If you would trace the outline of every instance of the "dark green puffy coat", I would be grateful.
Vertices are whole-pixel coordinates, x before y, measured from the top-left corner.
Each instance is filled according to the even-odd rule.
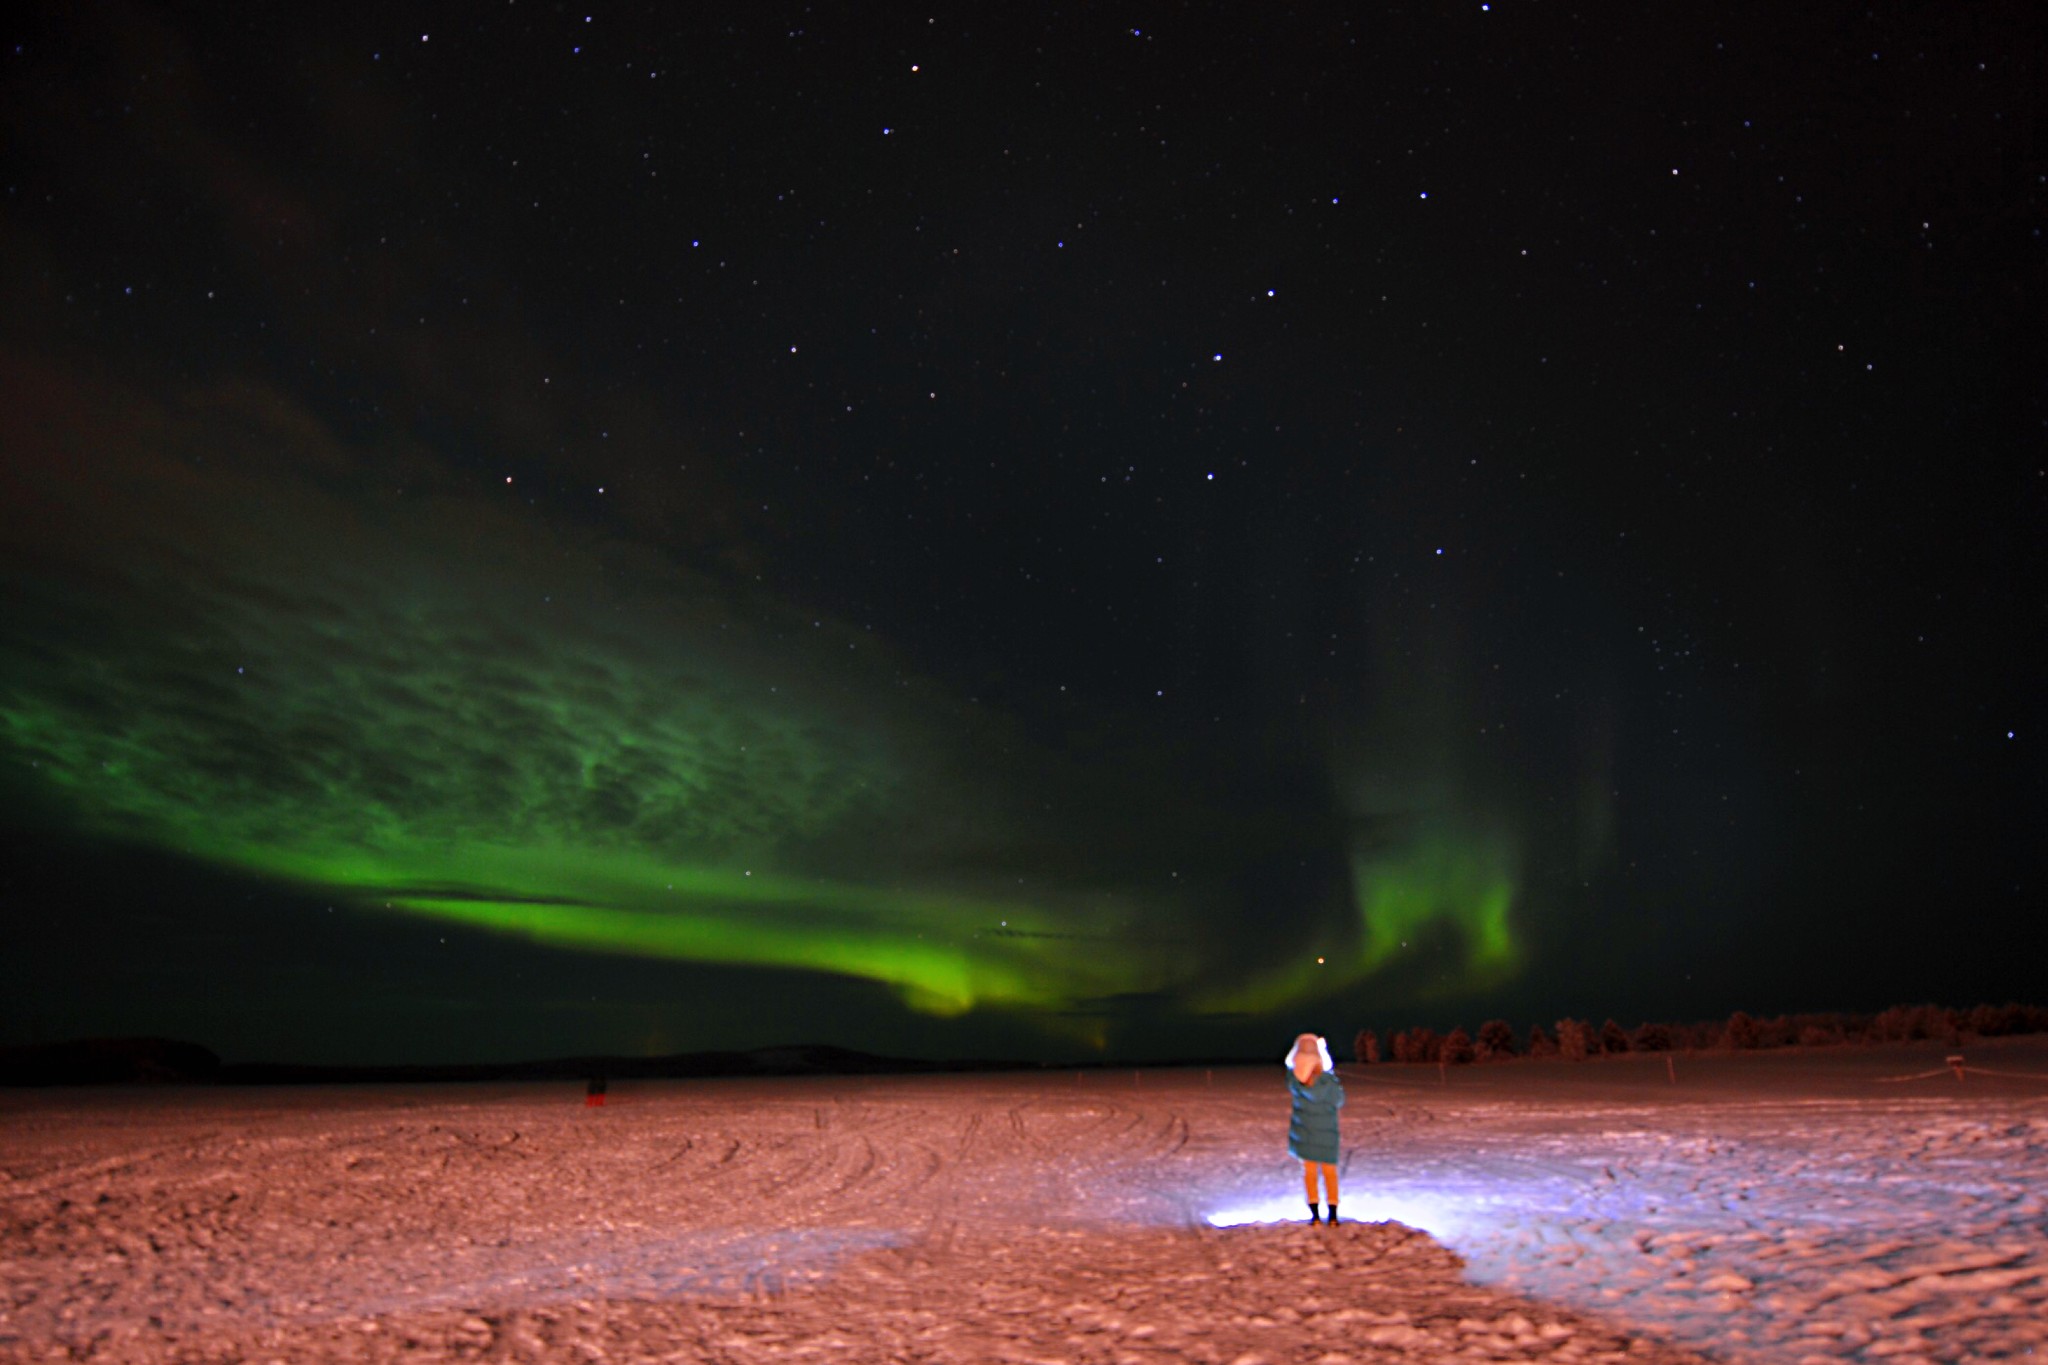
[[[1339,1160],[1339,1112],[1345,1101],[1343,1087],[1334,1073],[1325,1071],[1318,1074],[1312,1084],[1304,1085],[1293,1072],[1288,1071],[1288,1084],[1293,1103],[1288,1142],[1289,1152],[1300,1160],[1334,1164]]]

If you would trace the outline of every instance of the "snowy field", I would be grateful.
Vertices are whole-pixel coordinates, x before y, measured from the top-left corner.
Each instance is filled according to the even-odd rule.
[[[1963,1081],[1945,1070],[1939,1045],[1464,1069],[1345,1068],[1344,1226],[1306,1227],[1296,1166],[1285,1157],[1282,1068],[620,1084],[602,1109],[559,1085],[0,1092],[0,1360],[221,1361],[317,1360],[1323,1362],[1464,1358],[1651,1361],[1996,1360],[2048,1352],[2048,1039],[1970,1044]]]

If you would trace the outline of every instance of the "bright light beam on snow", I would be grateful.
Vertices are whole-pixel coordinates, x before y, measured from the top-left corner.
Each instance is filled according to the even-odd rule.
[[[1349,1222],[1398,1222],[1444,1240],[1462,1221],[1459,1211],[1446,1201],[1415,1191],[1379,1191],[1357,1192],[1345,1190],[1340,1201],[1340,1215]],[[1273,1196],[1231,1203],[1204,1214],[1205,1221],[1216,1227],[1307,1221],[1307,1204],[1299,1194]]]

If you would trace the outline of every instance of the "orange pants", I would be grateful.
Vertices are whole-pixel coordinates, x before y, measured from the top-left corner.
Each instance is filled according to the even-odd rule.
[[[1333,1206],[1339,1203],[1338,1171],[1334,1164],[1306,1161],[1302,1161],[1307,1202],[1311,1204],[1317,1204],[1317,1175],[1320,1170],[1324,1189],[1327,1193],[1327,1203]]]

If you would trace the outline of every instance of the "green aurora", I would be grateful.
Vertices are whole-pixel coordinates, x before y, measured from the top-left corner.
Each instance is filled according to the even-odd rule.
[[[948,1017],[981,1007],[1027,1011],[1068,1032],[1104,999],[1170,996],[1204,1012],[1269,1011],[1334,994],[1390,968],[1404,940],[1435,923],[1457,931],[1471,980],[1497,981],[1514,968],[1512,841],[1439,819],[1395,842],[1352,841],[1350,906],[1308,907],[1275,935],[1271,910],[1224,905],[1156,871],[1173,844],[1229,837],[1223,823],[1155,788],[1128,804],[1165,808],[1126,830],[1064,826],[1033,813],[1047,784],[1088,785],[1092,777],[1016,741],[907,667],[871,634],[811,621],[585,530],[545,524],[517,498],[456,486],[347,498],[329,489],[370,482],[354,453],[257,403],[248,450],[218,450],[178,416],[144,420],[157,446],[102,432],[108,446],[9,463],[12,613],[0,682],[0,746],[67,824],[93,835],[151,846],[360,907],[389,908],[575,949],[831,972],[886,983],[913,1009]],[[286,475],[268,451],[280,445],[318,476]],[[1042,853],[1065,838],[1078,846],[1070,866]]]

